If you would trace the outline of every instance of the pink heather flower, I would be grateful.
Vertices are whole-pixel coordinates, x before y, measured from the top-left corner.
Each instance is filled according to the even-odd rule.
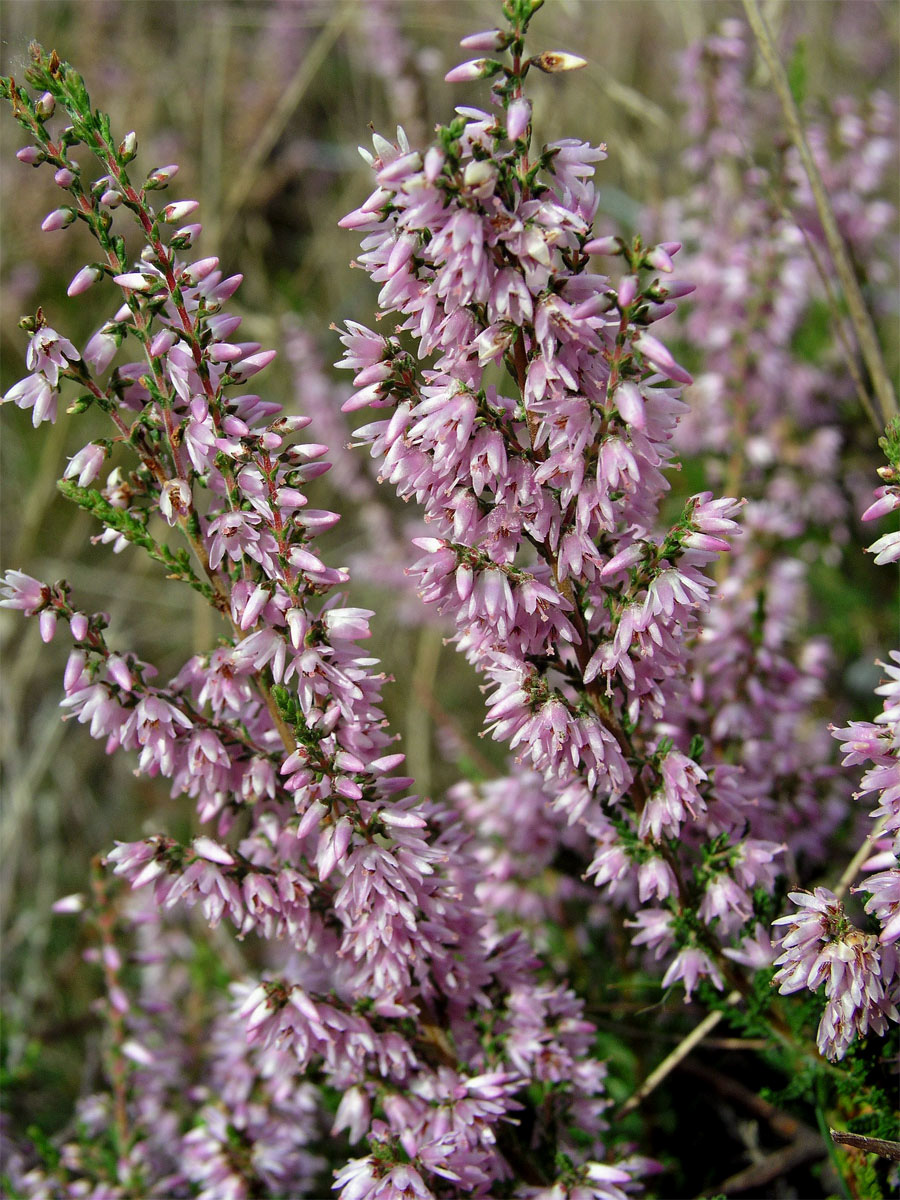
[[[102,374],[111,363],[118,349],[118,344],[115,336],[104,327],[92,336],[85,347],[82,357],[85,363],[97,374]]]
[[[73,344],[48,326],[44,325],[34,333],[30,340],[26,354],[26,364],[31,372],[42,373],[53,389],[57,387],[60,371],[68,368],[70,362],[77,362],[81,356]]]
[[[38,374],[25,377],[8,390],[2,399],[3,403],[11,402],[21,409],[31,408],[33,412],[33,424],[35,428],[45,420],[55,422],[57,414],[57,394],[43,374]]]
[[[724,986],[722,978],[716,966],[706,953],[698,948],[689,946],[679,951],[663,977],[662,986],[667,987],[681,979],[685,989],[685,1000],[689,1001],[698,981],[707,977],[718,990],[722,990]]]
[[[166,481],[160,494],[159,507],[161,513],[169,524],[173,525],[184,518],[190,511],[192,504],[192,495],[189,483],[183,479],[175,478]]]
[[[210,567],[216,569],[226,554],[236,563],[246,554],[255,558],[260,540],[260,534],[257,528],[262,519],[258,514],[243,512],[226,512],[210,521],[207,531],[209,546]]]
[[[677,364],[667,347],[655,337],[647,333],[643,333],[634,339],[634,346],[645,356],[647,360],[663,374],[684,384],[689,384],[693,382],[690,374]]]
[[[74,455],[69,461],[64,472],[64,478],[72,478],[77,476],[78,487],[86,487],[97,478],[105,460],[106,454],[104,446],[96,443],[90,443]]]
[[[874,493],[876,500],[861,514],[861,520],[866,521],[877,519],[900,508],[900,487],[892,486],[876,488]]]
[[[20,571],[10,570],[2,578],[2,599],[0,599],[0,606],[21,610],[27,615],[33,615],[50,599],[50,589],[38,580]]]
[[[869,898],[865,904],[865,910],[875,916],[883,927],[878,939],[883,945],[890,945],[900,939],[900,867],[893,868],[868,876],[862,885],[854,890],[869,893]]]
[[[824,985],[826,1002],[818,1033],[818,1045],[822,1054],[831,1059],[841,1059],[856,1036],[864,1036],[870,1027],[876,1032],[884,1033],[888,1020],[900,1021],[900,1014],[885,988],[892,980],[882,969],[877,940],[855,929],[844,914],[842,905],[827,889],[817,888],[813,894],[794,892],[789,897],[804,911],[777,919],[773,924],[789,926],[780,943],[782,953],[775,963],[781,967],[775,977],[782,995],[805,987],[814,992]],[[891,948],[890,971],[896,973],[896,957]]]
[[[891,562],[900,561],[900,531],[886,534],[879,538],[867,548],[867,552],[875,555],[874,562],[878,565],[883,565]]]

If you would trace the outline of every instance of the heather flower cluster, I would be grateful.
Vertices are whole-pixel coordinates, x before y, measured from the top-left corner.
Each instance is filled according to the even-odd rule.
[[[883,665],[887,678],[875,691],[884,698],[883,709],[873,722],[853,721],[848,727],[831,730],[842,745],[844,767],[866,767],[856,796],[865,803],[878,798],[871,815],[876,824],[870,836],[874,853],[861,865],[871,871],[854,890],[867,896],[864,907],[877,924],[878,934],[863,932],[848,918],[838,897],[823,887],[810,894],[790,893],[801,912],[779,918],[774,924],[789,927],[780,942],[779,971],[775,978],[784,994],[805,987],[814,992],[823,987],[827,1003],[818,1029],[818,1049],[829,1058],[841,1058],[855,1038],[864,1036],[869,1029],[883,1034],[889,1020],[900,1021],[900,964],[896,944],[900,936],[900,651],[891,651],[891,662]],[[863,520],[875,520],[900,506],[900,495],[895,484],[900,466],[899,428],[895,420],[882,441],[891,463],[880,472],[889,483],[877,490],[875,502],[863,513]],[[888,533],[868,548],[882,562],[898,561],[900,553],[897,536]]]
[[[497,113],[465,107],[424,154],[410,148],[401,129],[396,143],[375,137],[376,191],[341,223],[366,233],[360,263],[381,286],[379,319],[395,318],[393,335],[349,323],[342,335],[357,390],[344,409],[388,408],[391,415],[357,429],[356,438],[379,462],[379,475],[421,506],[434,535],[415,542],[426,554],[411,568],[423,599],[454,620],[456,645],[485,676],[487,730],[536,775],[557,816],[587,833],[587,871],[633,919],[634,942],[667,962],[664,985],[683,979],[688,999],[701,977],[723,987],[723,953],[747,957],[741,935],[754,934],[753,890],[772,887],[782,846],[767,836],[746,837],[748,823],[764,832],[754,778],[705,757],[692,706],[673,722],[713,582],[702,569],[730,547],[740,503],[705,493],[692,497],[673,528],[658,523],[673,435],[683,405],[676,386],[691,380],[649,326],[665,318],[691,287],[672,278],[678,243],[651,245],[594,235],[594,166],[605,150],[573,142],[553,143],[531,158],[529,105],[522,83],[529,68],[564,70],[580,64],[566,56],[526,59],[515,37],[491,30],[463,44],[488,53],[508,52],[512,63],[479,58],[450,72],[450,80],[491,76]],[[600,257],[622,260],[617,280],[589,268]]]
[[[429,147],[373,135],[373,193],[339,223],[363,236],[358,263],[379,287],[376,320],[338,329],[354,388],[337,393],[299,321],[283,324],[304,416],[247,389],[276,353],[242,337],[231,301],[243,281],[198,251],[197,201],[164,199],[176,165],[137,170],[137,135],[116,137],[73,68],[35,45],[25,87],[3,78],[0,90],[29,139],[19,162],[49,169],[63,198],[41,223],[48,238],[71,226],[91,236],[96,256],[73,275],[68,296],[113,296],[110,314],[83,345],[55,330],[43,308],[23,320],[27,372],[1,399],[31,412],[34,426],[91,411],[108,425],[71,456],[59,489],[100,525],[94,541],[123,556],[141,551],[212,607],[216,634],[165,677],[65,583],[7,570],[0,605],[36,619],[42,640],[69,639],[61,709],[140,776],[165,781],[180,837],[162,828],[105,849],[86,894],[62,898],[55,911],[80,916],[103,982],[106,1090],[84,1095],[56,1156],[11,1143],[6,1156],[11,1195],[109,1198],[339,1195],[344,1200],[512,1196],[537,1200],[625,1200],[657,1169],[611,1120],[611,1071],[582,988],[588,946],[604,946],[655,998],[676,985],[685,1000],[741,1012],[738,1029],[776,1040],[789,1075],[816,1055],[780,994],[824,992],[817,1052],[835,1063],[900,1022],[900,652],[891,654],[879,716],[829,732],[814,709],[826,696],[828,646],[804,633],[805,563],[831,523],[849,540],[848,503],[836,481],[843,437],[825,365],[802,368],[793,353],[814,278],[787,214],[764,256],[756,256],[768,226],[757,194],[741,209],[727,201],[730,168],[743,151],[727,134],[746,49],[735,25],[697,52],[720,91],[718,125],[706,125],[699,96],[691,120],[707,139],[697,196],[682,209],[688,247],[604,227],[594,180],[607,148],[569,139],[535,146],[527,85],[539,71],[563,88],[585,61],[563,50],[530,51],[530,22],[544,0],[503,0],[506,26],[470,35],[447,83],[490,81],[488,108],[460,106]],[[478,675],[485,701],[483,732],[508,754],[502,775],[462,778],[441,797],[418,796],[383,706],[386,673],[365,646],[375,614],[350,600],[351,572],[321,547],[341,515],[315,503],[316,481],[329,472],[378,551],[355,557],[352,569],[421,601]],[[846,162],[868,154],[874,196],[887,155],[887,104],[878,101],[870,128],[843,111],[848,158],[832,165],[842,220],[861,257],[876,255],[890,216],[873,200],[855,204]],[[827,867],[834,834],[855,815],[848,782],[828,760],[835,738],[863,776],[856,799],[875,805],[870,857],[857,856],[840,885],[789,892],[799,911],[773,920],[800,871]],[[900,432],[894,423],[882,441],[890,463],[864,521],[900,510]],[[704,460],[706,488],[673,505],[673,475],[685,450]],[[414,515],[400,524],[359,465],[363,450]],[[787,161],[784,208],[811,224],[803,175]],[[696,383],[669,345],[709,348]],[[888,531],[869,546],[877,564],[900,560],[899,536]],[[860,869],[858,918],[842,898]],[[346,415],[372,410],[349,436],[338,404]],[[700,227],[702,206],[718,213],[714,233]],[[214,975],[196,1011],[197,980]],[[398,73],[412,51],[393,45]],[[705,292],[683,316],[698,278]],[[758,291],[776,302],[751,312]]]
[[[51,166],[69,201],[43,221],[48,232],[81,220],[97,240],[103,257],[75,277],[71,295],[107,279],[119,290],[120,306],[81,351],[49,327],[41,311],[29,322],[28,376],[5,397],[53,421],[61,388],[68,379],[82,392],[75,409],[96,405],[110,417],[113,435],[74,454],[62,486],[68,496],[100,519],[115,552],[137,544],[208,599],[224,620],[225,637],[160,685],[155,667],[107,640],[105,614],[80,612],[66,584],[48,585],[16,570],[6,575],[3,604],[37,618],[46,641],[65,624],[74,643],[65,673],[63,708],[112,751],[133,751],[138,772],[171,780],[172,796],[191,796],[204,831],[186,842],[161,834],[119,844],[106,857],[114,872],[165,912],[180,904],[199,908],[211,927],[226,920],[238,934],[281,944],[263,977],[234,980],[226,1040],[232,1065],[212,1055],[206,1087],[226,1105],[200,1104],[175,1156],[182,1174],[154,1179],[140,1133],[120,1136],[120,1171],[146,1190],[243,1195],[249,1183],[229,1145],[229,1127],[241,1128],[261,1177],[277,1190],[292,1171],[292,1189],[312,1167],[285,1125],[324,1087],[342,1093],[332,1131],[369,1144],[336,1178],[341,1195],[395,1196],[488,1188],[495,1179],[548,1182],[537,1162],[564,1151],[571,1182],[598,1197],[619,1198],[639,1167],[604,1162],[604,1065],[590,1057],[592,1029],[566,986],[540,982],[532,952],[520,934],[501,934],[482,922],[474,892],[478,866],[451,811],[412,796],[379,702],[384,676],[356,644],[368,636],[369,611],[348,606],[339,590],[349,574],[322,561],[314,540],[339,517],[308,505],[305,487],[326,469],[324,445],[296,440],[309,419],[279,414],[277,406],[243,389],[274,353],[235,338],[241,320],[225,307],[241,277],[223,277],[216,259],[184,259],[200,231],[193,200],[152,206],[176,167],[161,167],[134,184],[128,169],[137,151],[134,134],[116,143],[102,114],[93,114],[79,76],[37,49],[29,78],[44,94],[37,104],[11,80],[6,87],[16,115],[35,140],[18,157]],[[270,1097],[256,1115],[228,1109],[242,1071]],[[136,218],[146,246],[136,262],[112,229],[116,208]],[[529,1087],[543,1096],[528,1146],[508,1134],[534,1102]],[[141,1076],[131,1076],[131,1119],[150,1132]],[[97,156],[104,174],[93,181],[71,156],[76,145]],[[187,542],[176,551],[155,539],[155,514]],[[266,1080],[313,1078],[290,1102]],[[154,1053],[132,1035],[126,1058],[151,1068]],[[73,1155],[61,1175],[77,1192],[80,1164]],[[74,123],[57,133],[51,119],[58,102]],[[142,359],[113,364],[135,342]],[[119,459],[102,487],[93,487],[110,459]]]

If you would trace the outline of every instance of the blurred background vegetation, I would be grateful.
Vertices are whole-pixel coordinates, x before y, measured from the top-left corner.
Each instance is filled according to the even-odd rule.
[[[418,146],[457,103],[487,104],[484,88],[445,86],[442,75],[465,56],[458,38],[498,22],[498,3],[475,0],[4,0],[0,72],[23,78],[32,39],[57,52],[82,72],[95,105],[110,112],[115,132],[138,131],[140,168],[180,163],[169,198],[197,198],[204,229],[198,253],[219,256],[226,271],[245,274],[234,308],[244,316],[243,336],[283,350],[291,319],[299,319],[329,375],[340,349],[331,321],[370,320],[376,297],[364,274],[349,267],[359,243],[335,224],[372,189],[356,145],[369,143],[370,126],[391,137],[398,122]],[[73,1098],[97,1071],[96,1032],[89,1005],[99,981],[84,969],[67,920],[49,915],[55,898],[85,888],[90,856],[145,833],[186,830],[190,808],[158,781],[134,778],[125,757],[107,758],[81,727],[61,723],[58,706],[68,638],[45,648],[34,623],[0,612],[3,665],[0,735],[6,768],[2,822],[2,880],[6,1065],[14,1084],[22,1127],[36,1121],[51,1133],[68,1118]],[[572,137],[609,144],[609,160],[600,166],[598,233],[635,229],[642,209],[680,191],[685,138],[676,86],[679,54],[741,8],[725,0],[550,0],[534,25],[535,48],[571,49],[590,61],[578,75],[534,80],[536,140]],[[83,609],[110,611],[113,640],[158,664],[163,681],[222,632],[199,599],[167,584],[155,566],[128,549],[121,557],[90,543],[90,520],[60,500],[54,487],[69,454],[103,431],[98,413],[32,432],[29,413],[4,409],[2,455],[3,568],[20,568],[44,580],[69,579]],[[350,600],[376,609],[374,649],[397,682],[386,690],[386,705],[423,791],[444,789],[459,774],[446,749],[468,768],[502,761],[493,744],[477,740],[482,706],[475,679],[434,622],[421,624],[374,576],[354,578]],[[19,318],[42,304],[49,323],[81,346],[109,313],[111,290],[65,299],[67,282],[93,253],[84,230],[41,234],[40,221],[60,200],[50,172],[18,165],[19,128],[6,112],[0,115],[2,270],[0,277],[0,382],[4,391],[25,372]],[[890,0],[776,0],[764,9],[784,40],[804,44],[805,92],[809,106],[841,93],[860,96],[877,85],[896,91],[898,5]],[[887,653],[893,621],[886,584],[873,568],[860,578],[825,573],[816,622],[845,637],[843,670]],[[346,518],[329,537],[331,562],[353,561],[368,536],[364,497],[324,477],[310,502],[342,511]],[[293,411],[305,411],[304,379],[281,354],[258,388]],[[349,380],[332,375],[336,407]]]

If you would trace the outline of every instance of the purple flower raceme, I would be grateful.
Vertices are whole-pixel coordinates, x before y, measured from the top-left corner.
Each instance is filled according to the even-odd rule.
[[[865,933],[854,926],[836,895],[820,887],[814,893],[792,892],[790,896],[801,912],[776,919],[775,924],[788,927],[780,942],[777,981],[783,994],[805,987],[814,992],[824,988],[826,1005],[818,1030],[818,1049],[830,1059],[841,1059],[854,1040],[870,1031],[883,1035],[890,1021],[900,1022],[900,955],[896,946],[900,935],[900,651],[891,651],[891,663],[883,665],[888,678],[875,691],[884,698],[883,710],[873,722],[854,721],[847,727],[831,731],[842,744],[844,766],[866,766],[857,797],[877,796],[877,805],[871,814],[876,823],[871,835],[876,853],[862,865],[874,871],[852,890],[868,895],[864,908],[877,924],[879,933]],[[880,473],[892,481],[900,472],[900,425],[896,420],[883,441],[892,463]],[[864,516],[875,517],[891,506],[882,505],[887,489],[881,488]]]
[[[606,1163],[604,1074],[580,1000],[562,984],[546,983],[526,939],[485,919],[476,891],[480,871],[464,826],[446,806],[412,796],[380,703],[384,676],[358,643],[368,637],[371,612],[346,603],[347,569],[328,566],[314,542],[338,517],[307,505],[306,485],[325,471],[324,445],[296,440],[309,422],[243,390],[246,380],[272,359],[257,343],[234,341],[240,322],[226,307],[241,278],[223,276],[215,259],[181,259],[198,231],[165,232],[195,206],[153,209],[148,196],[167,181],[152,171],[142,188],[131,183],[134,135],[117,146],[70,69],[36,49],[31,77],[71,107],[104,171],[100,186],[71,169],[66,142],[53,143],[24,91],[10,82],[20,118],[69,191],[107,258],[120,305],[82,353],[37,318],[27,361],[48,413],[66,379],[111,418],[111,437],[76,452],[61,488],[101,522],[116,551],[136,544],[210,601],[221,617],[223,634],[214,648],[194,655],[164,684],[151,664],[108,642],[106,615],[80,613],[66,584],[46,585],[16,570],[6,574],[2,604],[38,618],[46,638],[67,622],[74,642],[65,671],[63,707],[111,752],[132,752],[139,773],[169,780],[173,797],[191,796],[204,831],[184,842],[161,834],[117,843],[106,860],[158,912],[195,905],[208,921],[283,947],[265,957],[262,977],[234,980],[228,1027],[234,1070],[224,1050],[191,1129],[175,1136],[178,1177],[135,1149],[154,1137],[136,1100],[131,1134],[121,1064],[114,1071],[122,1169],[138,1193],[198,1189],[202,1196],[247,1195],[250,1172],[276,1191],[311,1169],[301,1131],[289,1129],[300,1108],[324,1109],[323,1087],[345,1094],[333,1127],[371,1150],[337,1174],[342,1196],[487,1192],[496,1182],[553,1183],[514,1133],[537,1088],[542,1111],[527,1113],[534,1144],[551,1164],[559,1152],[594,1196],[617,1196],[643,1165]],[[549,616],[570,643],[578,638],[546,571],[507,571],[509,554],[477,562],[477,616],[508,621],[511,680],[521,675],[520,645],[544,646]],[[575,747],[626,786],[629,772],[614,737],[596,718],[581,719],[569,700],[549,694],[531,709],[506,695],[503,719],[526,728],[567,779]],[[112,184],[145,230],[146,248],[135,266],[112,235],[103,196]],[[695,566],[705,554],[688,549],[681,584],[662,585],[648,625],[704,590]],[[138,1068],[149,1056],[126,1031],[127,997],[110,979],[114,1033]],[[184,537],[194,557],[155,541],[149,522],[156,513]],[[248,1144],[251,1166],[237,1168],[229,1151],[234,1128]],[[110,369],[119,351],[136,342],[142,358]],[[287,1104],[277,1079],[308,1079]],[[107,456],[119,460],[103,488],[92,487]],[[500,443],[485,445],[485,471],[494,473]],[[546,271],[547,250],[533,243],[534,271]],[[447,247],[466,276],[467,259],[448,234]],[[717,507],[697,499],[698,527]],[[261,1080],[258,1104],[245,1108],[252,1080]],[[582,169],[566,155],[576,186]],[[469,414],[460,403],[460,439]],[[583,556],[580,539],[566,561]],[[103,1186],[125,1186],[113,1173]]]
[[[354,435],[379,463],[379,476],[421,506],[433,533],[414,542],[424,554],[411,568],[423,599],[454,620],[456,645],[485,677],[488,732],[534,773],[556,814],[588,835],[587,870],[627,912],[661,899],[673,917],[662,924],[657,956],[675,954],[667,980],[684,979],[688,995],[700,976],[722,985],[721,955],[748,955],[741,938],[756,939],[753,890],[773,887],[782,845],[767,835],[753,779],[725,760],[705,759],[697,727],[686,717],[685,683],[715,584],[703,569],[729,547],[740,503],[705,492],[690,498],[678,523],[666,529],[659,521],[674,430],[685,407],[672,384],[691,381],[650,326],[691,288],[668,280],[679,246],[594,236],[594,169],[606,150],[567,140],[531,153],[522,80],[531,64],[514,46],[512,65],[478,66],[478,76],[492,76],[495,112],[464,107],[425,152],[376,136],[371,159],[377,188],[341,225],[364,232],[360,263],[379,285],[379,320],[394,319],[393,331],[378,332],[351,321],[343,328],[344,359],[358,389],[343,408],[386,410]],[[589,268],[601,254],[621,258],[624,272],[618,282]],[[673,918],[686,910],[699,916],[692,928]]]

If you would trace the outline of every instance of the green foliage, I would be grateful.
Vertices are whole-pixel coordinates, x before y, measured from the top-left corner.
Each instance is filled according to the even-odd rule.
[[[886,426],[884,435],[880,438],[878,443],[889,463],[893,476],[890,482],[900,481],[900,416],[893,418]]]
[[[787,66],[787,76],[792,97],[797,105],[801,106],[806,97],[808,82],[807,47],[805,39],[798,38]]]
[[[821,364],[826,357],[833,343],[833,321],[831,309],[827,301],[820,298],[813,298],[809,303],[805,313],[791,340],[791,350],[799,359],[812,364]]]
[[[182,546],[172,550],[166,544],[157,542],[149,530],[149,517],[145,514],[137,515],[133,512],[114,507],[97,489],[83,488],[69,480],[62,479],[58,484],[60,492],[68,499],[94,516],[100,523],[122,535],[130,542],[143,548],[151,558],[165,566],[168,572],[168,578],[185,582],[214,604],[217,598],[212,587],[198,576],[191,565],[189,551]]]

